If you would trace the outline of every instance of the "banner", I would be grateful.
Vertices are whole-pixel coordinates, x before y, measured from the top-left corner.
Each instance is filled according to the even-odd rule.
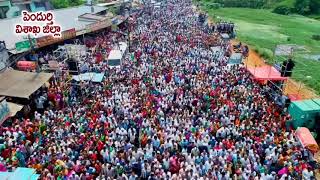
[[[49,45],[54,44],[61,41],[68,39],[72,39],[72,38],[76,37],[76,31],[74,27],[73,29],[71,29],[64,31],[61,33],[61,37],[55,38],[57,37],[49,36],[44,36],[36,39],[37,43],[37,47],[39,48]]]
[[[111,26],[111,22],[110,19],[104,19],[106,20],[96,22],[88,25],[86,25],[87,33],[89,32],[93,32],[107,27]]]
[[[4,121],[10,114],[10,112],[8,104],[6,100],[5,99],[1,101],[0,104],[0,122]]]
[[[18,51],[23,51],[31,49],[31,45],[29,40],[24,40],[26,41],[17,42],[15,45],[17,51],[20,52]],[[35,38],[31,38],[31,42],[35,47],[36,45],[36,40]]]
[[[64,40],[68,39],[72,39],[72,38],[76,37],[76,32],[75,28],[71,29],[70,29],[62,32],[62,39]]]

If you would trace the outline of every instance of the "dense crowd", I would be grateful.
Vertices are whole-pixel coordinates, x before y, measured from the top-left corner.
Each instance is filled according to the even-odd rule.
[[[285,110],[279,107],[265,96],[265,87],[253,81],[243,66],[227,66],[227,58],[224,53],[230,47],[229,43],[221,45],[221,53],[213,52],[202,44],[202,37],[208,36],[189,0],[168,0],[166,7],[145,10],[136,18],[132,29],[133,37],[139,39],[132,58],[128,54],[120,69],[107,69],[105,80],[101,83],[88,83],[83,86],[66,89],[66,85],[57,78],[50,85],[49,90],[40,96],[38,109],[43,112],[35,112],[34,119],[15,119],[10,127],[1,127],[0,151],[2,165],[9,170],[15,167],[32,167],[41,173],[41,179],[68,179],[72,180],[85,179],[178,179],[241,179],[245,180],[258,179],[266,180],[281,179],[314,179],[314,172],[309,163],[312,159],[312,155],[308,150],[301,147],[291,130],[285,128],[285,122],[290,118]],[[100,48],[104,48],[103,41]],[[98,68],[104,68],[103,64]]]

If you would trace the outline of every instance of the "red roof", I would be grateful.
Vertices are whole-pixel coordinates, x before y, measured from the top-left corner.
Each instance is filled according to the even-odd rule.
[[[280,72],[275,68],[273,66],[267,65],[266,66],[258,67],[247,67],[247,69],[254,77],[254,79],[259,80],[275,80],[273,81],[287,80],[287,77],[282,77]]]

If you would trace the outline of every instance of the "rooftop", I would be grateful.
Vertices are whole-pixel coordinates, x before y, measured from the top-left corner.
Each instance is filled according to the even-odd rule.
[[[100,21],[106,19],[106,16],[97,15],[89,13],[85,13],[85,14],[79,16],[78,18],[89,21]]]

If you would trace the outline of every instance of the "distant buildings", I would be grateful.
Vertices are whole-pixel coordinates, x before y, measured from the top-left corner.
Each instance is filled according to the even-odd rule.
[[[2,19],[16,17],[21,15],[21,11],[26,10],[30,12],[35,12],[39,11],[52,10],[53,8],[49,1],[41,0],[0,0],[0,19]]]
[[[75,31],[76,35],[77,36],[104,28],[111,25],[111,19],[114,16],[107,15],[107,7],[91,6],[83,5],[81,6],[73,7],[69,8],[57,9],[50,11],[54,14],[55,24],[61,25],[61,33],[64,34],[64,31]],[[22,18],[18,16],[19,17],[8,18],[0,20],[1,33],[0,34],[0,41],[5,41],[6,47],[10,53],[16,54],[26,50],[29,48],[22,50],[17,49],[17,45],[20,47],[19,43],[23,43],[28,40],[28,37],[23,35],[17,35],[15,32],[15,24],[22,24]],[[31,38],[39,39],[43,36],[35,36],[31,35]],[[56,43],[48,40],[44,40],[49,44],[54,44]],[[28,42],[26,45],[31,46]],[[66,39],[70,39],[69,35]]]

